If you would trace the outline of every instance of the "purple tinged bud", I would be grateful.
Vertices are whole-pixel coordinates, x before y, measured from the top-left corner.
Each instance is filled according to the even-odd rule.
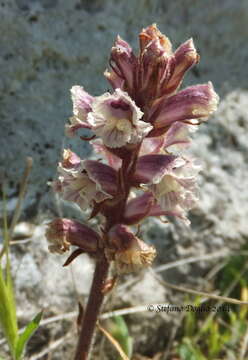
[[[76,246],[83,250],[84,252],[91,253],[97,252],[99,247],[100,237],[96,232],[87,226],[80,223],[76,221],[64,218],[58,218],[49,223],[46,231],[46,235],[47,239],[50,244],[48,249],[53,253],[57,253],[61,254],[69,250],[71,245]]]
[[[139,33],[140,46],[140,50],[142,54],[147,48],[150,44],[156,42],[157,44],[157,48],[160,48],[160,51],[165,52],[169,55],[172,53],[172,46],[170,40],[158,30],[158,29],[155,23],[142,30],[140,34]]]
[[[107,72],[105,76],[110,80],[111,85],[117,85],[117,83],[122,84],[122,81],[124,81],[124,90],[132,90],[133,86],[134,74],[136,66],[137,59],[133,53],[132,49],[127,42],[126,42],[118,36],[114,45],[111,50],[110,63],[112,69],[111,73]]]
[[[199,62],[200,57],[197,53],[192,39],[189,39],[184,43],[175,51],[174,56],[175,61],[174,68],[172,75],[165,88],[163,94],[167,94],[168,95],[174,93],[180,85],[182,81],[186,71]]]

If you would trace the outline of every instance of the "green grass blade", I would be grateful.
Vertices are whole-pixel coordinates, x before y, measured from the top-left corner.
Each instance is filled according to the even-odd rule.
[[[129,333],[128,328],[124,319],[122,316],[114,316],[111,320],[111,324],[109,330],[111,334],[118,342],[125,354],[129,357],[131,357],[133,350],[133,340],[129,335]],[[117,360],[121,359],[119,356]]]
[[[15,360],[17,360],[21,359],[22,356],[25,349],[26,344],[33,334],[37,329],[41,320],[43,312],[39,312],[35,317],[26,327],[25,329],[19,337],[15,348]]]
[[[10,293],[10,290],[4,278],[4,275],[2,270],[0,266],[0,300],[1,298],[0,305],[0,324],[3,330],[5,336],[8,342],[10,349],[12,353],[13,354],[16,342],[18,335],[18,331],[16,318],[15,307],[13,310],[12,305],[12,301],[11,299],[13,294]]]
[[[1,253],[1,260],[5,255],[6,262],[5,269],[2,268],[2,265],[0,261],[0,318],[0,324],[3,329],[4,334],[8,342],[11,353],[14,355],[14,351],[16,343],[18,336],[18,330],[16,312],[15,296],[12,282],[11,271],[11,267],[9,255],[9,236],[7,218],[6,199],[4,191],[3,193],[3,204],[4,208],[3,215],[3,229],[4,245],[3,249]]]

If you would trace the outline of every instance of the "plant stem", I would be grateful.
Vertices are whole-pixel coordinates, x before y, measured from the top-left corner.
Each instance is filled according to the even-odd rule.
[[[83,318],[77,347],[76,354],[74,360],[87,360],[89,353],[94,333],[95,327],[100,310],[103,301],[104,295],[102,290],[108,273],[109,264],[104,256],[101,260],[97,261],[93,279],[89,297],[86,309]]]
[[[76,353],[74,360],[88,360],[89,355],[97,319],[99,315],[104,296],[103,291],[102,291],[108,274],[109,264],[104,255],[97,262],[90,292],[85,312],[83,317]],[[124,211],[126,202],[128,198],[131,186],[129,182],[129,175],[134,171],[140,146],[137,146],[132,155],[123,159],[123,163],[120,172],[120,192],[123,193],[124,197],[115,207],[111,209],[111,213],[106,215],[105,233],[107,233],[112,226],[119,223],[121,221]]]

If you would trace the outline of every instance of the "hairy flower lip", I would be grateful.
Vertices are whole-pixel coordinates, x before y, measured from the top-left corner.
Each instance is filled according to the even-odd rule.
[[[91,126],[93,131],[102,138],[104,145],[105,145],[111,148],[119,148],[129,144],[134,144],[140,142],[152,128],[152,125],[141,120],[143,113],[136,105],[135,103],[128,94],[120,89],[116,89],[114,94],[106,93],[95,99],[92,104],[92,110],[88,115],[87,121]]]
[[[185,215],[187,211],[194,207],[198,199],[197,194],[196,174],[199,172],[200,168],[197,163],[195,165],[192,159],[182,158],[178,157],[175,162],[175,166],[166,174],[161,179],[159,183],[150,185],[149,187],[157,201],[158,206],[156,205],[150,211],[150,216],[155,215],[159,215],[159,206],[161,209],[161,215],[171,216],[175,216],[183,220],[188,225],[190,224]]]

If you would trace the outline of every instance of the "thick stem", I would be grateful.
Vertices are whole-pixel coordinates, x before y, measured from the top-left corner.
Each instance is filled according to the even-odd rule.
[[[95,327],[100,310],[103,301],[104,295],[102,290],[108,273],[109,264],[104,256],[100,261],[97,261],[93,280],[89,297],[86,309],[84,314],[79,338],[76,353],[74,360],[87,360],[89,353],[94,333]]]
[[[75,357],[74,360],[87,360],[89,355],[90,348],[92,341],[95,327],[100,310],[103,301],[104,295],[102,290],[108,274],[109,264],[104,255],[101,260],[97,261],[93,280],[87,305],[83,318],[82,324]],[[121,177],[121,187],[120,191],[124,193],[124,197],[116,207],[112,209],[111,214],[106,218],[105,231],[106,233],[112,226],[120,221],[123,215],[127,199],[130,191],[131,185],[129,182],[129,176],[135,169],[137,159],[140,146],[140,144],[130,158],[123,159],[123,163],[120,175]]]

